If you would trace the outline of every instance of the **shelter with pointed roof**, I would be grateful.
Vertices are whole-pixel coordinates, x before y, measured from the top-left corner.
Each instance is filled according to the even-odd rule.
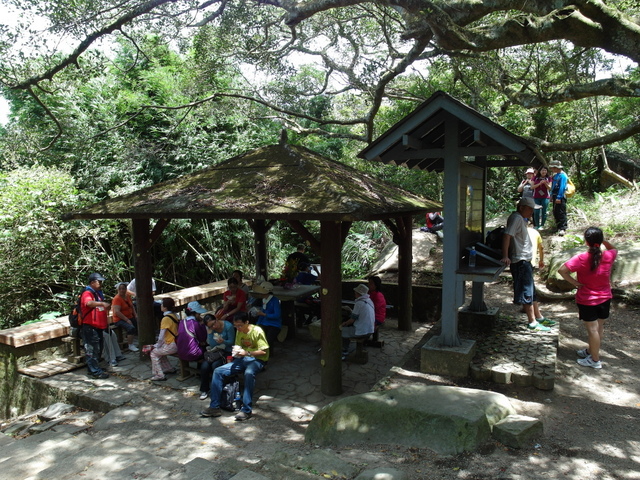
[[[399,329],[411,330],[411,244],[412,216],[441,208],[441,204],[417,196],[301,147],[280,144],[263,147],[186,176],[154,185],[120,197],[108,199],[65,216],[65,220],[82,219],[131,219],[133,224],[135,273],[139,295],[140,342],[152,343],[154,332],[151,307],[151,283],[152,269],[149,250],[172,218],[225,219],[240,218],[248,221],[255,234],[256,273],[267,277],[266,234],[275,221],[287,221],[321,256],[323,274],[321,284],[322,312],[322,392],[331,395],[341,394],[340,323],[341,295],[341,249],[352,222],[381,220],[390,228],[400,251]],[[303,225],[304,220],[317,220],[321,222],[321,238],[315,238]],[[152,219],[157,220],[151,229]]]
[[[442,317],[442,333],[438,340],[443,347],[456,347],[462,345],[457,330],[459,308],[464,304],[464,283],[468,280],[473,282],[472,304],[480,308],[485,304],[482,300],[482,282],[491,281],[501,270],[500,264],[493,267],[481,266],[471,269],[461,263],[466,248],[481,241],[484,237],[487,168],[492,167],[521,166],[525,167],[542,165],[546,163],[534,145],[523,138],[510,132],[485,116],[442,91],[438,91],[359,153],[360,158],[417,169],[444,172],[444,231]]]

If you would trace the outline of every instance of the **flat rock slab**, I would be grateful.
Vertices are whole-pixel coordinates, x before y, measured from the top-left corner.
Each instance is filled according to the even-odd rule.
[[[476,449],[490,438],[493,425],[516,412],[506,396],[493,392],[464,388],[444,386],[413,385],[381,392],[370,392],[337,400],[318,411],[310,423],[304,439],[311,444],[340,446],[355,443],[390,444],[429,448],[441,454],[455,454]]]
[[[499,422],[494,426],[493,433],[493,438],[507,446],[514,448],[522,448],[530,444],[543,435],[543,423],[538,419],[531,417],[519,415],[510,415]]]

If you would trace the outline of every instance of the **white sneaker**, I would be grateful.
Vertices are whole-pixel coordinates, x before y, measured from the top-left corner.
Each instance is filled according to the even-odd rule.
[[[137,352],[139,351],[138,347],[134,346],[136,345],[130,344],[128,347],[129,350],[133,352]]]
[[[601,369],[602,365],[601,361],[594,361],[591,356],[589,356],[583,359],[578,359],[576,362],[582,366],[589,367],[597,369]]]
[[[200,392],[200,396],[199,398],[200,400],[204,400],[209,396],[209,392]]]
[[[585,358],[589,357],[590,355],[588,352],[588,348],[584,348],[584,349],[577,350],[576,353],[578,356],[579,357],[584,359]]]

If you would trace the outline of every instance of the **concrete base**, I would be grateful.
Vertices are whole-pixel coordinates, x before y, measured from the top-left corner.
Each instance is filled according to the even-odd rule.
[[[426,342],[421,351],[421,372],[453,376],[458,377],[465,377],[469,374],[470,363],[475,354],[476,346],[476,342],[472,340],[467,340],[461,339],[461,345],[456,347],[444,347],[439,344],[439,336],[434,336]]]
[[[462,331],[473,331],[490,332],[494,327],[498,317],[499,309],[494,307],[481,312],[476,312],[470,311],[468,305],[459,309],[458,314],[458,328]]]

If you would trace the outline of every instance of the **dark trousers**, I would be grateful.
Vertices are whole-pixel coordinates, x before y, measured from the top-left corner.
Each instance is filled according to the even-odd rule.
[[[104,330],[88,325],[83,325],[81,328],[81,338],[84,345],[86,362],[89,375],[99,375],[103,372],[98,363],[101,357],[101,353],[103,348],[103,334]]]
[[[556,198],[554,195],[552,198],[553,209],[553,213],[556,225],[556,230],[566,230],[567,228],[566,201],[566,198],[562,198],[560,203],[556,203]]]

